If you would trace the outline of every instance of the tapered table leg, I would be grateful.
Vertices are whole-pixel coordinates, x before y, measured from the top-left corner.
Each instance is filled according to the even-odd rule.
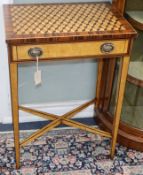
[[[97,99],[95,107],[98,109],[102,110],[103,108],[103,101],[105,97],[105,91],[107,82],[108,66],[108,60],[107,60],[102,59],[98,61],[98,66],[97,75],[96,90],[96,99]]]
[[[19,135],[19,119],[18,102],[18,65],[15,63],[10,63],[10,71],[11,87],[11,96],[12,112],[13,123],[14,135],[14,142],[15,146],[16,162],[16,168],[18,169],[20,166],[20,152]]]
[[[96,107],[98,108],[100,103],[100,95],[102,80],[102,75],[104,63],[103,60],[99,60],[101,61],[98,61],[97,65],[98,64],[97,72],[97,76],[96,89],[96,99],[97,99],[96,103]]]
[[[112,136],[111,151],[111,158],[113,158],[115,153],[115,149],[117,138],[119,125],[121,113],[123,100],[125,88],[126,80],[128,71],[129,61],[130,60],[129,56],[124,56],[126,57],[121,58],[121,62],[119,74],[118,85],[117,93],[119,94],[117,94],[116,107],[115,114],[113,122]]]
[[[114,78],[115,70],[116,62],[116,58],[111,58],[113,59],[109,59],[108,62],[108,71],[107,75],[104,76],[107,76],[107,79],[105,92],[103,106],[103,111],[106,112],[109,110],[109,107],[112,94],[112,90]]]

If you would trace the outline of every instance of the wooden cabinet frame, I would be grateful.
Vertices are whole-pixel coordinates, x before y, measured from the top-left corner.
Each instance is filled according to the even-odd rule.
[[[92,32],[89,30],[88,32],[84,30],[90,28],[91,24],[86,28],[81,32],[74,31],[74,33],[65,33],[61,32],[56,35],[56,32],[51,33],[53,34],[30,35],[25,34],[21,34],[15,32],[16,30],[13,24],[14,19],[18,19],[17,15],[12,21],[13,14],[11,13],[16,10],[18,6],[12,5],[5,5],[5,19],[7,40],[9,57],[9,61],[11,84],[11,92],[12,112],[14,131],[15,148],[16,158],[16,167],[19,168],[20,166],[20,147],[24,146],[28,143],[34,140],[50,130],[61,124],[65,124],[69,126],[76,127],[80,129],[104,136],[112,139],[111,144],[111,158],[113,158],[115,153],[115,149],[117,138],[122,105],[127,75],[128,68],[130,57],[130,51],[132,46],[132,42],[137,33],[134,30],[121,15],[118,10],[112,11],[112,7],[111,4],[105,3],[90,3],[88,4],[84,3],[82,4],[76,4],[75,8],[77,5],[84,9],[91,6],[95,8],[97,6],[109,11],[109,19],[106,14],[102,22],[99,15],[95,17],[99,17],[99,28]],[[88,56],[93,59],[97,59],[99,61],[98,68],[98,76],[97,81],[96,96],[90,101],[60,116],[28,108],[24,106],[20,106],[18,102],[18,64],[27,63],[35,60],[31,57],[27,57],[24,49],[20,49],[22,47],[29,47],[28,51],[35,45],[40,45],[40,48],[42,48],[44,44],[48,46],[45,48],[51,49],[52,44],[57,44],[59,47],[54,48],[57,54],[49,52],[46,49],[46,53],[44,57],[44,61],[48,61],[72,59],[87,59],[87,55]],[[70,120],[73,116],[90,105],[95,103],[95,108],[99,116],[104,114],[105,111],[108,111],[109,102],[111,94],[112,83],[113,79],[115,62],[117,57],[120,57],[121,62],[119,78],[118,79],[118,89],[116,110],[114,119],[112,132],[105,131],[100,129],[94,128],[84,124]],[[21,142],[20,143],[19,136],[19,110],[20,110],[37,115],[40,117],[51,120],[51,123],[36,132]],[[60,46],[63,44],[65,48],[69,47],[69,52],[65,57],[64,49]],[[113,18],[110,25],[115,21],[115,29],[113,24],[111,28],[106,24],[110,23],[111,15]],[[60,4],[64,8],[66,7],[71,8],[71,5]],[[104,28],[101,28],[100,25],[106,20]],[[23,56],[23,58],[19,57],[19,50]],[[56,8],[59,9],[59,4],[56,4],[55,3]],[[89,48],[86,53],[85,50],[86,50],[85,45]],[[92,13],[86,16],[87,18],[92,15]],[[43,57],[38,60],[43,62]],[[22,5],[22,8],[26,8],[26,5]],[[39,7],[36,4],[34,9]],[[53,4],[49,7],[53,8]],[[34,5],[30,5],[32,9]],[[74,25],[78,24],[78,20]],[[117,39],[119,43],[117,46]],[[96,16],[93,14],[93,18]],[[117,22],[119,24],[116,26]],[[107,30],[105,26],[106,26],[107,25]],[[14,7],[14,9],[10,10]],[[22,52],[24,51],[24,55]],[[73,54],[78,53],[75,55]]]
[[[142,135],[143,137],[143,131],[128,124],[123,121],[120,121],[118,136],[118,142],[123,145],[136,150],[143,151],[143,140]],[[104,130],[112,132],[113,115],[107,111],[108,107],[109,107],[110,99],[106,100],[106,103],[103,108],[104,108],[104,114],[98,113],[97,112],[96,120],[100,127],[106,129]],[[105,91],[106,91],[107,94],[111,95],[111,91],[113,83],[113,79],[115,68],[115,61],[112,61],[109,66],[111,71],[110,71],[108,79],[109,79],[110,83],[110,88],[107,87]],[[125,7],[126,3],[130,2],[130,0],[113,0],[113,6],[119,10],[123,15],[125,10]],[[136,21],[127,14],[125,14],[126,17],[133,27],[135,27],[135,29],[143,30],[143,24],[139,23],[141,22]],[[143,87],[143,83],[141,80],[137,80],[137,79],[129,75],[127,77],[127,81],[136,85],[140,87]],[[101,69],[101,65],[99,65],[99,69]]]

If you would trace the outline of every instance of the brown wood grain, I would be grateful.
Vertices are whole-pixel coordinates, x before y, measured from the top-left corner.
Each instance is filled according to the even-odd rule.
[[[18,169],[20,166],[20,150],[19,133],[19,119],[18,102],[18,69],[17,67],[18,65],[14,63],[10,64],[10,73],[11,89],[11,97],[12,113],[13,124],[14,134],[14,143],[15,147],[16,161],[16,168]]]
[[[113,125],[112,136],[113,137],[112,140],[111,157],[113,158],[115,153],[116,139],[117,141],[118,130],[120,119],[122,107],[124,94],[125,90],[126,79],[127,77],[128,70],[130,57],[128,55],[127,57],[123,57],[121,60],[121,64],[119,74],[117,95],[117,100],[116,105],[115,116],[113,121]]]
[[[61,124],[61,120],[59,119],[57,119],[51,122],[51,123],[44,127],[35,132],[30,136],[22,141],[20,144],[21,147],[26,145],[28,143],[33,141],[44,134],[57,126]]]
[[[109,62],[108,65],[108,72],[106,84],[106,87],[104,97],[105,95],[104,99],[103,110],[104,112],[109,110],[109,108],[112,90],[114,77],[116,62],[116,57],[115,59],[111,59],[107,62]]]
[[[113,0],[112,4],[113,2],[113,6],[114,4],[115,6],[121,13],[122,15],[124,13],[125,5],[126,0]]]
[[[143,88],[143,81],[136,78],[128,74],[127,81],[135,85]]]
[[[100,59],[98,62],[97,75],[96,90],[96,98],[97,100],[95,104],[95,111],[97,107],[97,110],[100,106],[100,102],[102,98],[101,95],[102,81],[103,71],[104,63],[103,59]]]
[[[19,106],[19,110],[32,114],[43,118],[45,119],[54,120],[58,118],[56,117],[60,117],[59,116],[45,112],[41,111],[38,110],[38,111],[34,109],[28,108],[23,106]]]
[[[122,14],[119,12],[122,4],[118,4],[118,10],[117,6],[106,3],[72,3],[70,4],[49,4],[7,5],[4,6],[4,11],[6,35],[6,41],[8,45],[9,58],[11,82],[12,105],[15,143],[16,153],[16,165],[19,169],[20,151],[19,146],[23,146],[32,141],[33,141],[43,134],[61,124],[66,124],[70,126],[79,128],[99,135],[110,137],[112,136],[112,148],[111,155],[114,155],[120,117],[122,104],[123,95],[127,70],[127,66],[131,49],[131,42],[136,35],[136,31],[132,27],[124,18]],[[18,81],[17,66],[21,63],[28,63],[36,60],[26,55],[31,46],[32,47],[38,46],[44,50],[44,55],[40,59],[40,61],[75,59],[84,59],[88,56],[95,59],[96,56],[99,62],[101,60],[103,64],[98,65],[102,67],[98,70],[99,75],[97,83],[98,104],[97,106],[103,114],[103,111],[106,95],[109,103],[109,101],[111,94],[112,81],[113,77],[112,59],[116,57],[122,56],[123,66],[123,70],[121,70],[121,79],[119,82],[119,95],[117,101],[117,108],[112,133],[102,131],[69,119],[73,116],[90,105],[96,103],[95,96],[94,99],[61,116],[56,115],[19,106],[18,101]],[[37,131],[19,144],[19,128],[18,126],[19,122],[18,109],[37,115],[43,118],[53,120],[50,124]],[[116,46],[114,50],[109,53],[101,53],[101,43],[104,43],[108,41]],[[42,20],[44,16],[44,10],[48,10],[46,13],[52,12],[56,9],[58,13],[55,13],[53,19],[57,18],[54,25],[48,25],[52,22],[52,18],[46,22]],[[37,21],[34,21],[34,16],[35,12],[27,11],[27,7],[31,9],[36,8],[42,8],[41,13],[41,19],[38,12],[37,17],[38,15]],[[62,17],[64,17],[64,22],[71,14],[73,19],[66,23],[67,27],[60,29],[63,25]],[[67,13],[61,14],[59,10],[62,6],[62,10],[67,8],[67,12],[70,12],[69,15]],[[21,10],[18,9],[22,9],[23,14],[20,18]],[[72,11],[70,10],[74,7],[76,8]],[[47,15],[46,19],[50,19]],[[38,27],[35,26],[38,22]],[[89,23],[85,24],[87,20]],[[73,23],[73,26],[69,27]],[[75,14],[75,9],[77,10]],[[60,14],[58,17],[57,14]]]
[[[106,19],[106,13],[103,19],[99,15],[99,29],[97,30],[85,31],[84,30],[89,27],[88,26],[81,32],[74,31],[74,28],[72,32],[68,32],[55,33],[57,32],[49,33],[44,33],[42,34],[38,32],[34,34],[17,34],[13,31],[15,30],[13,26],[14,21],[12,19],[11,8],[16,7],[18,6],[14,5],[5,5],[4,8],[5,23],[6,35],[6,39],[7,43],[18,45],[16,44],[33,43],[42,43],[46,42],[47,43],[56,42],[60,42],[81,41],[99,40],[104,39],[117,39],[134,37],[137,33],[135,31],[117,10],[109,4],[107,3],[98,3],[102,6],[105,6],[105,9],[109,9],[109,13],[113,14],[112,19],[116,18],[119,22],[121,26],[118,30],[113,29],[112,27],[109,31],[107,27],[109,26],[105,27],[104,31],[100,31],[103,26],[104,21],[111,22],[112,26],[112,22],[108,19]],[[46,4],[43,6],[50,6],[52,12],[53,5]],[[37,6],[35,7],[39,6],[34,4],[33,5],[29,5],[31,8]],[[22,6],[26,8],[27,5],[19,5],[18,8]],[[80,4],[82,9],[85,5],[84,4]],[[92,4],[96,6],[97,3],[89,3],[90,5]],[[28,22],[25,24],[31,23],[31,25],[33,21],[27,21]],[[126,30],[121,30],[122,26]],[[62,6],[65,7],[64,3]],[[57,8],[59,7],[57,4]],[[76,21],[77,23],[80,21]],[[60,20],[60,18],[57,19]],[[24,25],[23,28],[25,27]]]
[[[90,126],[88,126],[79,122],[73,121],[71,121],[67,119],[65,119],[65,121],[64,119],[62,123],[69,126],[78,128],[83,130],[86,131],[96,134],[100,134],[99,135],[111,138],[111,133],[103,131],[97,128],[94,128]]]
[[[139,151],[143,151],[143,130],[141,129],[135,128],[127,124],[122,121],[120,121],[120,123],[118,135],[118,143],[119,143],[129,148],[135,149]],[[107,113],[101,113],[97,110],[96,122],[97,122],[101,129],[105,129],[103,130],[110,132],[112,131],[113,124],[112,126],[114,116],[106,112]]]
[[[17,54],[15,54],[14,55],[14,61],[17,60],[17,61],[24,60],[32,60],[33,58],[28,55],[28,53],[29,49],[37,47],[38,48],[42,49],[43,53],[40,57],[40,59],[45,59],[45,60],[49,58],[53,59],[64,58],[70,58],[68,57],[76,58],[78,55],[78,57],[82,57],[86,55],[87,57],[96,56],[94,57],[105,55],[116,55],[127,54],[128,50],[128,42],[130,42],[126,39],[127,40],[116,40],[110,41],[112,40],[98,41],[83,42],[69,43],[52,44],[34,45],[24,45],[18,46],[13,48],[14,50],[13,52],[15,53],[15,49]],[[114,48],[113,51],[109,52],[110,53],[105,53],[101,51],[102,46],[107,43],[111,43],[112,44]]]
[[[100,85],[99,100],[98,108],[102,111],[103,111],[104,103],[105,97],[106,99],[105,95],[107,84],[108,74],[109,60],[110,59],[106,59],[106,61],[104,58],[103,62],[103,66],[102,70],[103,68],[102,72]]]

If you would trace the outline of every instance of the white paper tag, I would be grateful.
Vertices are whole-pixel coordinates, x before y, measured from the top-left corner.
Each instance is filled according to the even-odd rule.
[[[42,83],[41,70],[37,70],[34,74],[34,81],[36,86],[41,84]]]

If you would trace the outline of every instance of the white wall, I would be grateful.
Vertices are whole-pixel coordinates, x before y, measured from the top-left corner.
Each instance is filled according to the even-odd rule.
[[[10,97],[9,88],[9,77],[8,64],[7,53],[5,41],[4,27],[3,12],[3,4],[10,3],[12,3],[12,0],[0,0],[0,122],[2,122],[3,118],[10,115],[11,114],[10,109],[10,100],[9,95]]]

